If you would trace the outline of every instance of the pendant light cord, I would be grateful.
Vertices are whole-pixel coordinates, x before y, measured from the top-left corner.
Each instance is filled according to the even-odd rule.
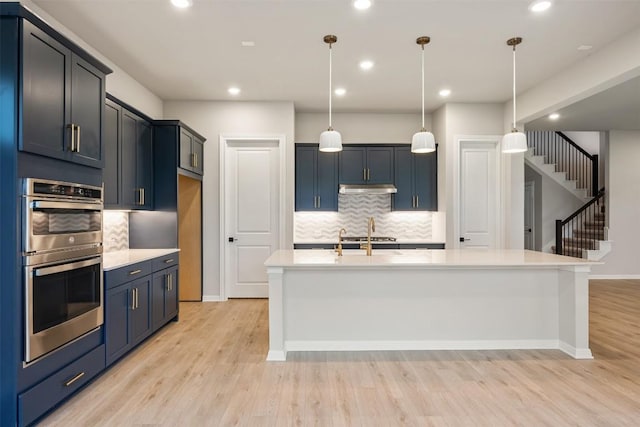
[[[332,130],[332,45],[333,44],[329,43],[329,130]]]
[[[422,65],[421,73],[422,87],[422,130],[424,133],[425,129],[425,94],[424,73],[424,45],[422,45],[422,51],[421,55]]]
[[[516,128],[516,48],[514,44],[513,49],[513,117],[512,130],[514,131],[518,130]]]

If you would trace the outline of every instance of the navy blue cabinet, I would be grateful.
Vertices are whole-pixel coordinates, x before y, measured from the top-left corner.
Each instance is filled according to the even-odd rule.
[[[110,95],[105,104],[105,168],[104,172],[105,204],[107,208],[150,210],[154,209],[153,174],[153,133],[151,121],[136,112]]]
[[[152,287],[152,327],[156,329],[162,326],[178,314],[178,266],[170,268],[154,273]]]
[[[29,22],[24,20],[22,28],[23,53],[22,57],[23,85],[23,136],[20,147],[22,151],[38,154],[98,168],[103,168],[102,124],[105,93],[105,74],[54,38]]]
[[[316,144],[297,144],[295,152],[295,186],[296,190],[295,197],[295,211],[338,211],[338,153],[320,153]]]
[[[203,155],[204,139],[198,137],[184,128],[180,128],[179,147],[180,145],[179,154],[180,154],[179,163],[180,168],[190,171],[199,175],[203,175]]]
[[[388,184],[393,182],[394,156],[394,148],[391,146],[374,145],[364,146],[345,146],[340,154],[339,167],[339,178],[340,184]]]
[[[401,147],[395,147],[394,183],[397,188],[397,193],[392,196],[392,210],[413,210],[430,211],[437,210],[437,152],[422,154],[412,154],[409,146],[403,146]]]

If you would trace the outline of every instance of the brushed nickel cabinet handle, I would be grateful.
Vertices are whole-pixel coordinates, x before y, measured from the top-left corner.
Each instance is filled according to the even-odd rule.
[[[76,125],[77,133],[76,152],[80,152],[81,148],[81,129],[79,125]]]
[[[70,130],[70,142],[69,151],[74,152],[75,152],[75,125],[73,124],[68,124],[66,128]]]
[[[140,269],[135,269],[137,270],[130,271],[129,274],[130,276],[138,274],[142,272],[142,270]]]
[[[141,205],[143,205],[144,206],[146,201],[145,198],[146,200],[145,193],[145,188],[141,188],[142,197],[142,201]]]
[[[70,386],[85,375],[85,372],[80,372],[80,373],[76,375],[65,383],[65,387],[69,387]]]
[[[412,196],[412,208],[415,208],[415,196]]]
[[[131,309],[132,311],[135,310],[135,288],[132,288],[131,291]]]
[[[165,287],[167,291],[170,291],[170,276],[168,273],[165,277],[166,287]]]
[[[168,259],[164,260],[164,263],[167,264],[174,262],[174,259],[172,258],[170,259]]]
[[[365,182],[367,178],[366,177],[366,168],[363,168],[363,179]]]
[[[195,153],[195,163],[196,163],[195,167],[197,168],[199,163],[198,153]]]
[[[139,307],[139,289],[137,288],[135,288],[135,308],[138,309]]]
[[[370,179],[370,170],[371,169],[367,168],[367,181],[371,180]]]
[[[318,203],[317,208],[320,208],[321,206],[321,197],[319,196],[317,196]]]
[[[419,206],[419,195],[416,195],[416,206],[414,207],[418,208]]]

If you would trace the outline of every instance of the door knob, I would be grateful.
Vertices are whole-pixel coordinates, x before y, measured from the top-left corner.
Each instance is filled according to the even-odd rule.
[[[235,239],[234,237],[230,237],[227,239],[229,240],[227,241],[232,243],[238,239]]]
[[[471,239],[466,238],[462,237],[460,237],[459,240],[461,242],[470,241]]]

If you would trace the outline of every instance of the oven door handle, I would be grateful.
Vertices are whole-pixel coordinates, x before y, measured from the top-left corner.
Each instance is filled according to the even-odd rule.
[[[54,209],[79,209],[97,211],[102,211],[102,205],[97,203],[84,203],[49,201],[44,201],[38,200],[31,203],[31,208]]]
[[[76,262],[48,267],[34,269],[35,276],[44,276],[63,272],[99,264],[103,261],[101,256],[99,257],[93,258]]]

